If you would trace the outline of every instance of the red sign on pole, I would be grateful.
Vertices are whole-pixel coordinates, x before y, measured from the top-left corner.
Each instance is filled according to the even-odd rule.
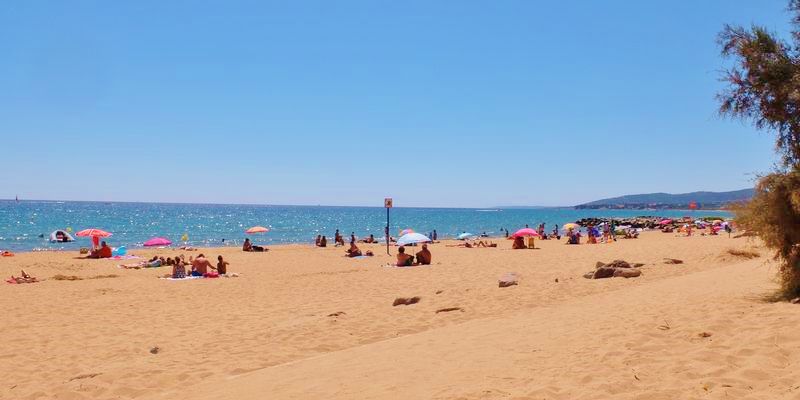
[[[393,199],[391,198],[385,198],[384,200],[384,204],[385,208],[392,208],[393,204]]]

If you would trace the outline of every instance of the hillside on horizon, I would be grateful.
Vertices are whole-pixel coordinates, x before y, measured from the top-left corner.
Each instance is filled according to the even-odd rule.
[[[754,189],[750,188],[740,190],[721,192],[700,191],[694,192],[677,194],[663,193],[655,193],[628,195],[598,200],[574,206],[579,209],[604,208],[688,208],[691,203],[696,203],[697,207],[701,209],[706,209],[723,208],[726,204],[748,200],[753,197]]]

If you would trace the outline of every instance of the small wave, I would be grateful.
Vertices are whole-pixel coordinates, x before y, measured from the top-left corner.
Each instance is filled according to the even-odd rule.
[[[481,212],[498,212],[502,210],[497,209],[478,209],[474,211]]]

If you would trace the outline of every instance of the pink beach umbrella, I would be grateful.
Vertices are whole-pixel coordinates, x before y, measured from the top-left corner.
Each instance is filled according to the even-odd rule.
[[[670,224],[674,221],[671,219],[665,219],[659,222],[660,225],[665,225]]]
[[[413,229],[409,228],[405,228],[407,229],[404,229],[399,232],[399,236],[402,236],[407,234],[414,233]]]
[[[166,246],[171,244],[172,242],[169,240],[165,238],[159,237],[154,237],[145,242],[144,243],[143,245],[148,247],[157,246]]]
[[[513,237],[527,236],[531,236],[536,237],[541,236],[534,229],[530,228],[524,228],[517,231],[513,234]]]
[[[250,234],[261,233],[265,232],[269,232],[269,229],[265,227],[259,226],[255,226],[246,230],[245,233]]]

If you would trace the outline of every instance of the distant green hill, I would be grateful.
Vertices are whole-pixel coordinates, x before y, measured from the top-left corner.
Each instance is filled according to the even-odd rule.
[[[741,190],[725,192],[712,192],[702,191],[680,194],[658,193],[629,195],[612,198],[598,200],[575,206],[575,208],[582,209],[605,208],[633,208],[637,209],[642,208],[688,208],[690,203],[695,202],[700,209],[707,209],[720,208],[730,203],[749,200],[753,195],[754,189],[743,189]]]

